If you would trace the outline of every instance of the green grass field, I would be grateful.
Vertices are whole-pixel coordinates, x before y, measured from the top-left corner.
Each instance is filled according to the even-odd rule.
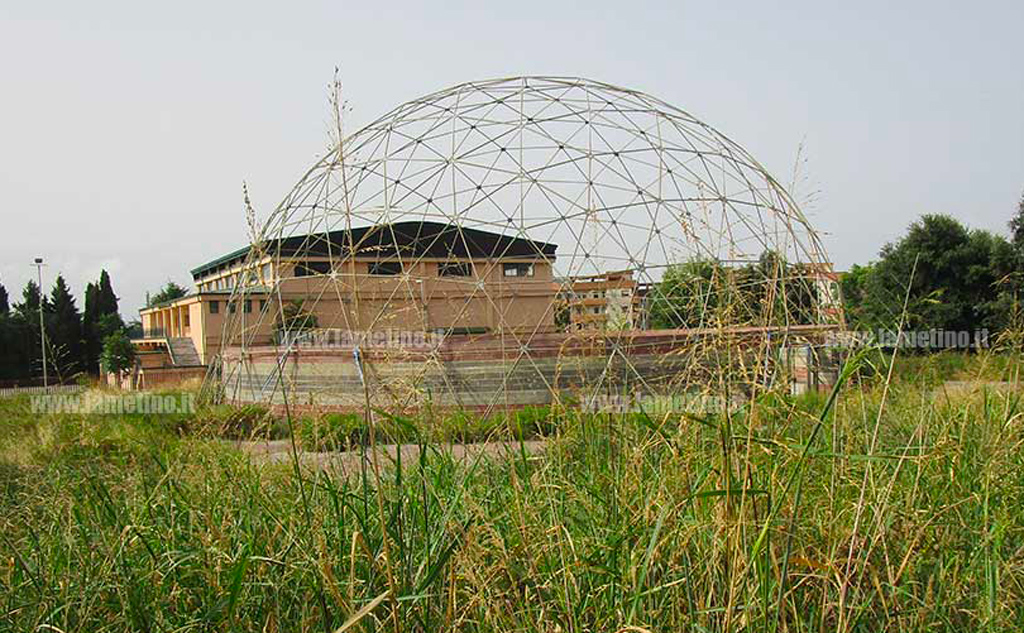
[[[825,394],[796,398],[770,394],[726,414],[704,417],[585,414],[547,409],[482,421],[459,416],[382,420],[378,441],[424,442],[428,447],[411,463],[382,463],[350,478],[286,464],[258,465],[217,437],[262,434],[285,437],[293,430],[284,422],[265,422],[256,411],[204,410],[193,416],[36,416],[25,399],[0,400],[0,630],[7,631],[596,631],[1018,631],[1024,628],[1024,421],[1019,390],[989,383],[943,390],[944,380],[1016,380],[1016,358],[941,356],[905,358],[888,375],[883,358],[840,390],[833,404]],[[358,418],[294,420],[298,449],[366,445],[370,434]],[[538,438],[549,440],[542,455],[515,450],[511,459],[456,461],[435,441]]]

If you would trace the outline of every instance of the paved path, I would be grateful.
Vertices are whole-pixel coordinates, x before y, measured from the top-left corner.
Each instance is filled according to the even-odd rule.
[[[451,454],[457,461],[471,461],[480,458],[503,458],[520,455],[520,442],[483,442],[467,444],[435,444],[430,446]],[[299,460],[303,465],[347,474],[359,471],[364,451],[358,450],[334,452],[315,452],[299,451]],[[231,442],[235,447],[249,454],[255,463],[290,463],[292,456],[290,439],[269,441],[239,441]],[[403,466],[417,463],[420,451],[419,444],[387,445],[378,446],[379,465],[383,468],[396,461],[400,447]],[[532,456],[543,450],[545,443],[542,439],[522,442],[526,452]],[[366,466],[370,467],[371,455],[368,448],[365,452]]]

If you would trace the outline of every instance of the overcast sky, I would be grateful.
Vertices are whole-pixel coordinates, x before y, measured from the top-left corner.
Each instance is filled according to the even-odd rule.
[[[337,65],[352,109],[346,124],[352,131],[399,103],[462,81],[520,74],[576,75],[638,89],[686,109],[743,145],[782,182],[790,183],[800,145],[806,160],[796,193],[839,269],[870,260],[922,213],[949,213],[975,227],[1003,231],[1024,189],[1024,2],[789,2],[609,2],[435,2],[430,5],[396,2],[96,2],[41,1],[0,3],[0,194],[0,280],[17,300],[36,256],[47,258],[46,288],[58,272],[65,275],[82,304],[83,285],[105,267],[110,272],[126,318],[135,318],[147,290],[155,290],[169,279],[189,284],[188,269],[246,243],[241,184],[247,180],[258,212],[265,217],[325,148],[330,119],[326,88]]]

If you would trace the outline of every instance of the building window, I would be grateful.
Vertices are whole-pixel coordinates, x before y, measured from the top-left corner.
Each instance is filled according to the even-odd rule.
[[[219,312],[219,302],[217,301],[211,301],[209,305],[209,308],[210,314],[218,314]]]
[[[527,263],[506,263],[503,267],[503,273],[505,277],[534,277],[534,268],[533,264]]]
[[[246,313],[251,313],[252,311],[252,301],[250,300],[245,300],[243,304],[243,312]]]
[[[236,303],[233,301],[229,301],[228,304],[228,309],[229,313],[233,314],[236,313]]]
[[[386,275],[391,276],[403,273],[402,262],[398,261],[382,261],[380,262],[371,262],[368,266],[368,271],[370,275]]]
[[[268,284],[272,282],[271,275],[271,263],[264,263],[261,269],[261,277],[263,282]]]
[[[265,307],[265,300],[261,299],[259,301],[259,308],[260,312],[263,312]]]
[[[443,262],[438,264],[438,275],[444,277],[448,276],[453,277],[468,277],[472,276],[472,265],[468,262]]]
[[[329,274],[331,269],[329,262],[316,261],[312,262],[300,262],[295,267],[295,276],[300,277]]]

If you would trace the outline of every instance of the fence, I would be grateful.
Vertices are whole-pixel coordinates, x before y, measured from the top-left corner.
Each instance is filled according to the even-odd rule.
[[[58,394],[72,394],[84,391],[87,387],[80,385],[55,385],[51,386],[0,388],[0,398],[5,398],[23,395]]]

